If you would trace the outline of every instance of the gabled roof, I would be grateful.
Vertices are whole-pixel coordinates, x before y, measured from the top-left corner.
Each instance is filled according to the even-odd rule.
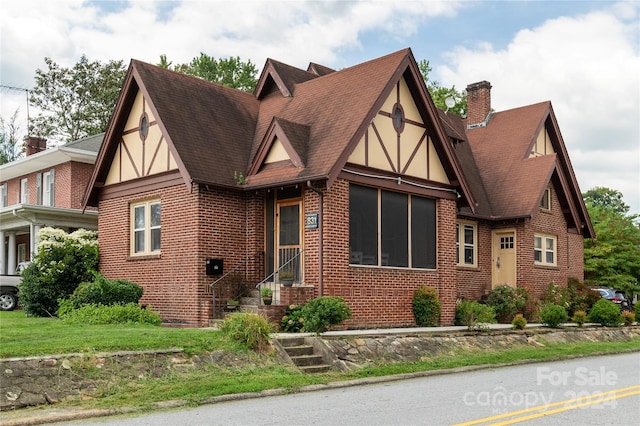
[[[193,182],[235,187],[234,172],[246,170],[247,154],[251,148],[259,103],[251,94],[132,59],[126,75],[124,85],[105,135],[105,140],[98,155],[96,167],[89,186],[90,191],[85,197],[85,204],[96,202],[96,188],[102,185],[106,178],[130,109],[138,91],[142,92],[149,103],[172,153],[176,160],[185,185],[189,186]]]
[[[551,180],[558,183],[559,196],[569,227],[576,227],[588,237],[595,235],[580,191],[550,102],[547,101],[531,105],[500,112],[494,112],[485,127],[478,127],[465,130],[467,143],[458,144],[455,151],[469,181],[473,183],[472,188],[477,201],[487,205],[479,205],[475,215],[494,220],[533,217],[539,210],[539,204],[545,189]],[[538,157],[530,157],[531,149],[539,133],[547,130],[555,153]],[[459,136],[459,128],[454,124],[448,132],[451,138]],[[459,123],[465,124],[463,120],[458,119]],[[448,120],[456,120],[449,116]]]
[[[447,190],[458,188],[463,200],[475,204],[471,193],[422,78],[410,49],[406,49],[337,72],[313,63],[309,72],[269,59],[262,73],[253,95],[138,61],[132,60],[99,156],[85,204],[97,202],[97,190],[105,181],[130,110],[138,91],[142,92],[176,161],[181,176],[188,188],[194,182],[247,190],[312,180],[327,180],[328,187],[338,177],[351,153],[397,83],[404,78],[415,100],[451,184]],[[280,140],[292,162],[262,164],[276,136]],[[247,172],[244,185],[239,187],[233,179],[237,172]]]

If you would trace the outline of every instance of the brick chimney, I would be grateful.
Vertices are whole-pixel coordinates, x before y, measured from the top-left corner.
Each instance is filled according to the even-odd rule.
[[[33,136],[27,136],[24,138],[25,144],[25,149],[26,157],[46,150],[47,145],[46,143],[46,139]]]
[[[491,84],[487,81],[482,81],[477,83],[469,84],[466,89],[467,93],[467,128],[480,127],[485,127],[488,117],[491,112]]]

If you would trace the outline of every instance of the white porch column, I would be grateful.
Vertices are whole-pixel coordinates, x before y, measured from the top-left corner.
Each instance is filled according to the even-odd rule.
[[[6,252],[5,235],[5,231],[0,231],[0,274],[7,274],[6,259],[7,254]]]
[[[37,253],[37,249],[39,241],[39,233],[41,226],[42,225],[39,225],[31,224],[30,229],[30,254],[33,258]],[[32,257],[31,260],[33,260]]]
[[[16,233],[12,231],[9,231],[8,236],[8,251],[7,270],[7,274],[11,275],[15,275],[17,263]]]

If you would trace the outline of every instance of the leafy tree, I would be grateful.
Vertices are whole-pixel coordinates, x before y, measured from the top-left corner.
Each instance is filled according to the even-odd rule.
[[[597,284],[623,290],[629,297],[640,292],[640,228],[633,222],[638,219],[638,215],[626,215],[630,208],[622,201],[622,194],[618,191],[606,188],[596,188],[587,192],[583,196],[596,233],[596,240],[587,239],[584,243],[585,273],[588,280]]]
[[[202,78],[206,80],[248,92],[252,92],[257,84],[257,69],[253,63],[249,60],[245,62],[238,57],[221,58],[217,59],[200,52],[200,56],[194,57],[190,63],[176,65],[171,69],[172,62],[168,61],[166,55],[161,55],[158,66]]]
[[[107,126],[119,94],[126,71],[123,61],[111,60],[105,63],[97,61],[90,62],[84,54],[80,61],[71,68],[62,67],[49,58],[45,58],[46,70],[36,69],[36,86],[31,93],[30,102],[42,112],[33,120],[29,130],[31,134],[52,138],[64,143],[103,132]]]
[[[432,70],[428,60],[421,60],[418,64],[420,71],[435,105],[441,109],[455,114],[461,116],[466,116],[467,110],[467,103],[466,94],[463,92],[459,92],[455,87],[455,85],[450,88],[443,87],[437,80],[430,79],[429,76]],[[446,104],[447,97],[453,99],[454,105],[449,108]]]
[[[0,117],[0,164],[8,163],[17,160],[24,150],[24,144],[21,143],[16,135],[18,131],[18,127],[16,124],[16,120],[18,111],[17,109],[9,120],[5,122],[4,118]]]

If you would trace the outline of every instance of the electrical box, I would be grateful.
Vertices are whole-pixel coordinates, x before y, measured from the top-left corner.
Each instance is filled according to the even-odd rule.
[[[221,275],[223,272],[223,259],[217,259],[213,258],[211,259],[206,259],[206,275],[210,276],[215,275]]]

